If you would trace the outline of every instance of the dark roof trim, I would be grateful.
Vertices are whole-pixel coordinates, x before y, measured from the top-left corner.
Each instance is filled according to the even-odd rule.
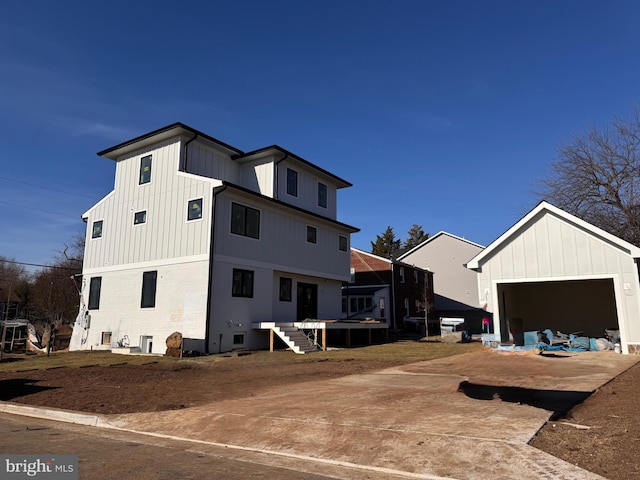
[[[277,145],[272,145],[253,151],[244,153],[234,156],[234,160],[238,160],[247,159],[252,156],[267,152],[270,150],[276,150],[315,170],[316,170],[329,177],[346,187],[352,187],[351,183],[341,178],[303,158]]]
[[[351,233],[356,233],[360,231],[360,229],[344,223],[323,216],[315,213],[290,204],[268,197],[256,192],[229,182],[223,181],[222,186],[214,187],[214,192],[220,192],[228,188],[230,188],[238,191],[258,198],[261,200],[267,201],[276,205],[294,210],[319,219],[326,222],[345,228],[351,231]]]
[[[117,158],[119,154],[115,153],[128,147],[132,147],[137,143],[152,139],[154,137],[169,133],[173,130],[182,130],[190,132],[197,136],[201,137],[231,151],[236,155],[240,155],[244,153],[238,149],[184,124],[180,122],[175,123],[137,137],[114,146],[97,153],[97,155],[113,159]]]

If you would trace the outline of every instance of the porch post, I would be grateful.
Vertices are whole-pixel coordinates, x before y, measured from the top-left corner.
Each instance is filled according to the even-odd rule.
[[[274,331],[273,329],[269,329],[269,338],[270,352],[273,352],[274,350]]]
[[[322,330],[322,351],[326,351],[327,349],[327,330],[328,329],[324,328]]]

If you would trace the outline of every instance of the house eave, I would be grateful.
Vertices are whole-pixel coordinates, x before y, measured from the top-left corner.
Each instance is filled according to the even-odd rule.
[[[180,122],[172,124],[142,135],[99,152],[96,155],[115,160],[133,151],[182,135],[196,136],[214,143],[218,147],[226,151],[230,156],[241,155],[242,151]]]

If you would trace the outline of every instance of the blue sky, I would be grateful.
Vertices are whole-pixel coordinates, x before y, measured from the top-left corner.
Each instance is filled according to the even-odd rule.
[[[536,179],[546,176],[557,144],[590,126],[604,126],[615,116],[625,117],[640,97],[640,2],[579,0],[493,1],[324,1],[146,2],[23,1],[3,4],[0,32],[0,255],[31,263],[47,263],[75,235],[85,230],[80,215],[112,189],[115,165],[95,152],[178,120],[247,152],[275,143],[351,182],[355,186],[339,191],[339,220],[362,229],[352,237],[352,246],[370,251],[370,242],[390,225],[402,240],[414,222],[433,235],[442,229],[486,246],[541,200],[531,193]]]

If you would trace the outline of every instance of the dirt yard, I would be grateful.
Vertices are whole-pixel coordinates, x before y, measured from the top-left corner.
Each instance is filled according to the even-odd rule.
[[[81,368],[58,368],[6,373],[0,373],[0,400],[103,414],[145,412],[180,409],[217,401],[257,395],[267,388],[286,387],[297,383],[374,371],[409,362],[392,356],[375,358],[345,357],[329,359],[325,356],[309,357],[301,361],[288,351],[271,354],[250,355],[234,358],[222,358],[211,361],[184,360],[180,362],[153,361],[139,365],[90,366]],[[640,478],[640,424],[637,420],[637,400],[640,381],[640,364],[636,364],[565,415],[557,418],[547,424],[532,441],[533,446],[607,478]],[[282,361],[282,355],[289,356],[291,361]]]

